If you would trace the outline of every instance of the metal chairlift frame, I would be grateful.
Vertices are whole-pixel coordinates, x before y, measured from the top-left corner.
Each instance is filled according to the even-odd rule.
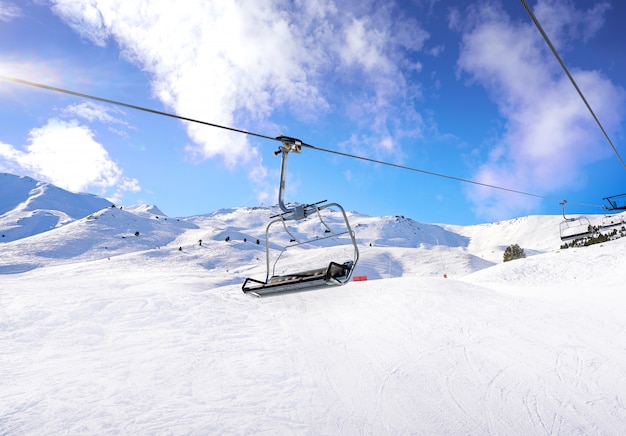
[[[337,203],[328,203],[324,200],[317,203],[287,207],[284,200],[288,154],[292,152],[298,153],[302,152],[302,141],[297,139],[284,136],[278,136],[282,143],[275,155],[282,154],[281,176],[279,191],[279,205],[283,213],[273,216],[266,228],[265,248],[266,254],[266,277],[264,282],[253,278],[247,278],[242,285],[243,292],[259,297],[264,295],[291,292],[322,287],[343,285],[349,281],[359,258],[359,252],[354,233],[349,223],[346,213],[342,206]],[[302,245],[348,234],[354,249],[353,258],[342,263],[330,262],[326,267],[283,275],[275,275],[276,266],[286,249],[295,246]],[[299,221],[316,214],[328,236],[305,241],[300,241],[288,230],[286,221]],[[281,223],[284,229],[294,243],[284,247],[272,264],[270,260],[270,230],[274,225]],[[326,224],[320,212],[331,207],[338,209],[342,215],[346,230],[339,233],[335,232]]]
[[[607,212],[614,211],[622,211],[626,210],[626,194],[621,194],[602,198],[608,202],[609,206],[604,206],[604,208]],[[624,224],[624,220],[623,216],[619,216],[616,214],[605,214],[602,220],[602,227],[605,228],[618,226]]]
[[[591,224],[588,218],[584,216],[582,216],[575,218],[569,218],[565,216],[565,204],[568,202],[564,200],[561,204],[562,206],[562,213],[564,220],[559,227],[561,240],[565,241],[588,236],[591,234],[590,227],[591,229]],[[568,229],[573,229],[573,233],[569,234]]]
[[[619,226],[624,224],[624,220],[623,217],[618,214],[605,214],[602,218],[602,225],[601,223],[602,228],[606,228]]]
[[[626,210],[626,193],[607,197],[603,198],[603,200],[607,201],[610,206],[605,206],[605,209],[610,211],[617,210]]]

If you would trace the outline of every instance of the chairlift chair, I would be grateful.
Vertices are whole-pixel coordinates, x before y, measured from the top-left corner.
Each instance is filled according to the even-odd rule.
[[[608,212],[615,211],[620,211],[626,210],[626,194],[621,194],[602,198],[610,205],[603,208]],[[622,215],[606,213],[603,218],[601,224],[603,228],[612,227],[624,224],[624,218]]]
[[[622,225],[624,224],[624,220],[622,216],[623,215],[615,214],[605,214],[602,219],[602,224],[600,225],[604,228],[614,227],[617,226]]]
[[[564,200],[561,204],[562,206],[562,213],[564,220],[561,222],[559,227],[561,240],[565,241],[568,240],[590,236],[592,232],[591,224],[588,218],[584,216],[580,216],[575,218],[569,218],[565,216],[565,204],[568,202]]]
[[[337,203],[329,203],[325,200],[311,204],[286,206],[284,200],[286,177],[287,159],[290,152],[301,153],[303,143],[297,139],[279,135],[282,144],[275,155],[282,154],[281,176],[279,191],[279,203],[282,213],[271,217],[266,229],[265,247],[266,255],[266,274],[265,281],[247,277],[242,286],[243,292],[259,297],[264,295],[299,291],[329,286],[339,286],[348,282],[358,261],[359,253],[354,232],[351,227],[344,209]],[[307,269],[286,273],[278,270],[279,263],[283,264],[287,251],[319,245],[342,239],[349,241],[349,256],[346,250],[341,254],[345,256],[340,261],[324,259],[324,264],[312,269]],[[297,225],[313,219],[318,220],[321,236],[307,239],[301,237],[288,224]],[[343,221],[339,227],[328,222],[325,213],[331,213],[334,208],[340,212]],[[271,231],[275,227],[283,230],[284,242]],[[334,254],[331,248],[317,248]],[[278,246],[278,254],[272,258],[272,248],[275,253]]]

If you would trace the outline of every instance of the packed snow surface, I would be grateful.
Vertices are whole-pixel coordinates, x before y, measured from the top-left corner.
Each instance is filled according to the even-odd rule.
[[[337,287],[259,298],[244,294],[240,288],[245,277],[265,278],[265,225],[276,210],[269,208],[233,208],[189,218],[169,218],[154,206],[117,207],[47,187],[29,179],[0,175],[12,183],[11,194],[0,185],[0,251],[0,434],[626,434],[626,298],[624,294],[626,238],[577,249],[560,249],[558,216],[535,216],[497,223],[466,227],[420,223],[404,217],[371,217],[349,212],[361,256],[355,274],[369,279]],[[335,247],[346,241],[339,238],[292,249],[285,268],[316,267],[328,254],[349,255]],[[33,219],[21,219],[37,194],[37,213],[64,218],[44,228]],[[502,264],[504,247],[517,242],[529,257]],[[289,228],[294,236],[312,238],[317,226],[312,220]],[[330,227],[341,226],[340,214],[332,211],[325,219]],[[271,252],[284,241],[284,235],[271,236]]]

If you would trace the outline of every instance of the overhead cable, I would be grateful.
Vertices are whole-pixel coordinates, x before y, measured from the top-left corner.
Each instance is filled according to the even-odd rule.
[[[0,74],[0,79],[61,93],[129,108],[154,114],[199,124],[260,138],[275,141],[281,141],[280,137],[273,137],[249,131],[221,125],[144,107],[73,91],[13,77],[6,76]],[[303,142],[302,146],[310,149],[356,159],[382,165],[448,179],[489,188],[542,199],[561,203],[564,200],[485,183],[415,168],[342,152],[323,148],[308,144]],[[597,205],[568,201],[568,203],[591,207],[602,207]]]
[[[424,174],[448,179],[476,185],[523,195],[530,196],[547,200],[559,202],[564,200],[562,200],[545,196],[517,190],[484,183],[476,181],[424,170],[402,165],[378,160],[361,156],[354,155],[334,150],[326,149],[303,143],[301,146],[316,150],[343,156],[392,167]]]
[[[571,74],[552,43],[550,39],[542,27],[538,20],[525,0],[521,0],[522,4],[554,55],[564,71],[576,90],[599,127],[615,153],[624,168],[626,168],[626,164],[598,118]]]
[[[208,126],[222,129],[266,139],[275,140],[275,138],[252,132],[216,124],[186,117],[166,112],[126,103],[77,92],[17,78],[3,75],[0,75],[1,79],[57,92],[111,104],[159,115]]]

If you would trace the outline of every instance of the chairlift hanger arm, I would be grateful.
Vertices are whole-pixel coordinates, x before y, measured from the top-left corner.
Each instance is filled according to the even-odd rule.
[[[567,202],[567,200],[562,200],[562,202],[560,203],[562,206],[562,215],[565,221],[573,221],[576,219],[574,218],[567,218],[565,214],[565,205]]]
[[[279,191],[279,205],[284,214],[281,214],[283,220],[300,220],[307,217],[307,215],[318,207],[314,206],[323,202],[314,203],[314,205],[296,205],[292,207],[287,207],[284,200],[286,185],[287,168],[288,156],[290,152],[301,153],[303,145],[303,142],[299,139],[282,135],[275,138],[283,143],[275,153],[275,155],[282,154],[281,173]]]
[[[606,201],[610,204],[610,207],[606,206],[604,206],[605,209],[610,211],[613,210],[626,210],[626,193],[622,194],[606,197],[602,199]],[[622,202],[620,205],[618,202],[620,199]]]

